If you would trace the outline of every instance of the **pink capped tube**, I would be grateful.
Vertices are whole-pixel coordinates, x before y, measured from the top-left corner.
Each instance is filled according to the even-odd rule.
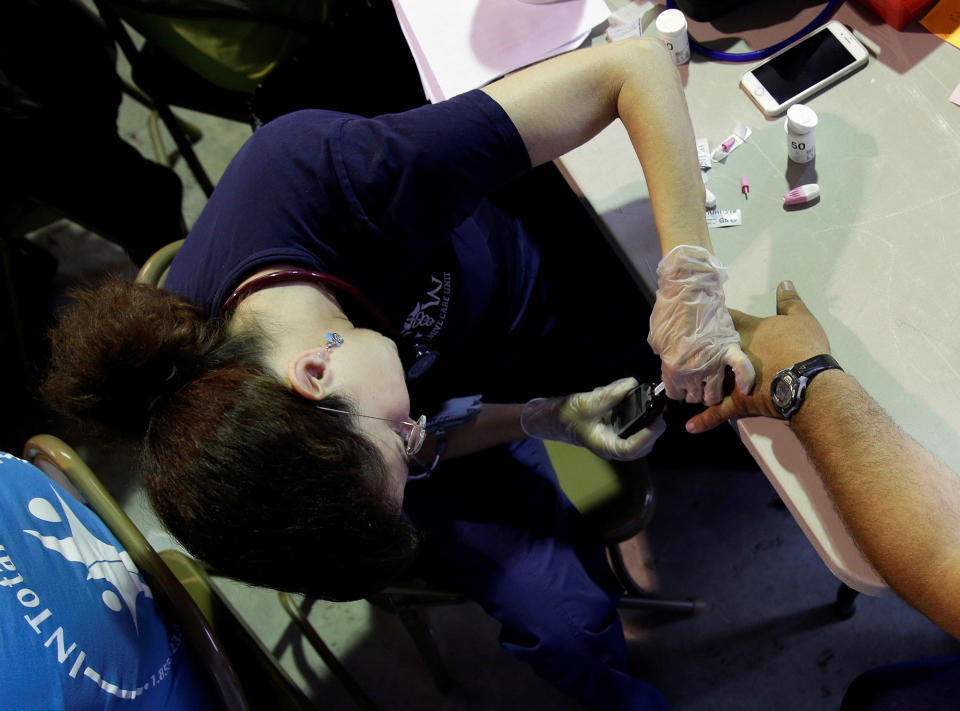
[[[815,183],[811,183],[800,186],[789,191],[784,196],[784,204],[789,206],[803,204],[811,202],[820,196],[820,189],[819,185]]]

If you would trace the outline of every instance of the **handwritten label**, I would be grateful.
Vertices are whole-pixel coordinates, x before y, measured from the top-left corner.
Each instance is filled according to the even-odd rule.
[[[719,228],[724,227],[738,226],[742,224],[742,216],[740,208],[735,210],[713,210],[706,212],[706,220],[708,228],[715,227]]]

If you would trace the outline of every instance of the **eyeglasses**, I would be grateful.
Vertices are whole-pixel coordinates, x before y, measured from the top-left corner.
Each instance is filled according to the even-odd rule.
[[[412,456],[418,453],[422,447],[427,433],[425,428],[427,421],[425,415],[421,415],[419,419],[415,422],[407,420],[400,421],[357,413],[316,405],[317,409],[341,414],[352,415],[389,422],[400,425],[400,434],[404,441],[406,455]]]

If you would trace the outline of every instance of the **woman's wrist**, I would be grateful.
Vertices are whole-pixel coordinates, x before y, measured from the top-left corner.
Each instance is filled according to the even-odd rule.
[[[411,457],[419,466],[427,472],[432,472],[443,458],[449,444],[446,436],[446,432],[442,431],[428,433],[428,434],[420,451]]]

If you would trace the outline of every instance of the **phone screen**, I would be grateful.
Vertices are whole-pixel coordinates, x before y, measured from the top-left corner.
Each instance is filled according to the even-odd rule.
[[[641,429],[650,425],[663,410],[666,402],[663,385],[657,385],[653,383],[644,382],[631,389],[620,403],[613,408],[611,415],[611,424],[616,434],[622,438],[628,438]]]
[[[830,31],[825,30],[816,33],[776,57],[752,70],[755,77],[779,105],[797,94],[834,74],[855,61],[853,56]]]
[[[619,434],[629,428],[637,419],[642,413],[642,409],[644,405],[643,399],[642,385],[638,385],[630,391],[620,403],[614,408],[612,416],[612,425],[615,431]]]

